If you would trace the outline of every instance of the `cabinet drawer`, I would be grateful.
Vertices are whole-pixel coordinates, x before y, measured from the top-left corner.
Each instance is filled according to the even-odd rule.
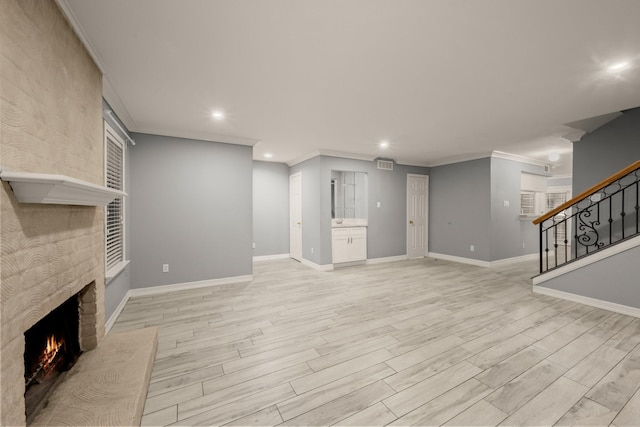
[[[351,234],[351,228],[333,228],[332,231],[332,236],[335,237],[349,237]]]

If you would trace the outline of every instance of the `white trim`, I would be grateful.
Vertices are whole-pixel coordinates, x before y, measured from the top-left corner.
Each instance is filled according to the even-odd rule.
[[[429,252],[427,257],[438,259],[449,261],[458,262],[460,263],[473,265],[483,267],[487,267],[487,268],[491,267],[491,262],[467,258],[431,252]]]
[[[573,177],[572,174],[560,174],[556,175],[552,175],[547,178],[549,179],[562,179],[571,178]]]
[[[395,164],[400,165],[422,167],[429,167],[430,165],[409,160],[405,161],[401,161],[400,159],[395,159],[387,157],[382,158],[378,156],[366,155],[354,153],[331,150],[318,149],[290,161],[286,163],[290,167],[294,166],[303,162],[319,156],[324,156],[341,158],[373,162],[378,159],[388,160],[392,160]]]
[[[286,254],[269,255],[257,256],[253,256],[253,262],[267,261],[274,260],[282,259],[286,259],[290,258],[290,256],[287,252]]]
[[[534,286],[563,275],[575,270],[615,255],[640,245],[640,236],[635,237],[630,239],[606,248],[587,256],[559,267],[550,271],[534,277],[533,282]]]
[[[348,267],[357,266],[362,266],[366,265],[366,260],[358,260],[356,261],[351,261],[333,264],[333,268],[334,270],[338,268]]]
[[[549,167],[549,170],[551,170],[551,167],[549,163],[536,159],[528,157],[513,154],[500,151],[493,151],[491,155],[492,158],[498,158],[502,159],[515,161],[519,162],[538,166]]]
[[[117,118],[113,116],[113,111],[108,109],[106,113],[116,126],[122,133],[131,144],[135,146],[135,142],[131,137],[127,131],[120,124]],[[106,121],[105,124],[107,124]]]
[[[321,271],[332,271],[334,268],[333,264],[320,265],[308,260],[304,258],[301,258],[300,262],[304,265],[314,269],[314,270]]]
[[[386,257],[367,259],[366,261],[366,265],[373,265],[387,263],[403,261],[405,261],[408,259],[406,254],[404,255]]]
[[[105,324],[105,334],[109,333],[121,313],[126,305],[131,296],[131,289],[125,295],[108,320]]]
[[[108,286],[108,283],[121,273],[127,266],[130,262],[130,260],[123,260],[125,261],[121,261],[106,272],[105,278],[105,282]]]
[[[533,261],[539,258],[539,253],[534,253],[530,254],[516,257],[502,259],[490,262],[490,268],[505,266],[517,263],[528,261]]]
[[[243,276],[238,276],[216,279],[181,283],[165,285],[161,285],[144,288],[130,289],[130,297],[148,296],[152,295],[203,288],[231,284],[251,282],[253,279],[253,275],[245,275]]]
[[[533,292],[539,294],[550,296],[598,308],[622,314],[636,317],[640,317],[640,308],[633,307],[611,302],[575,294],[567,292],[533,285]]]
[[[67,205],[100,206],[105,206],[117,197],[127,196],[125,192],[116,190],[92,183],[63,175],[47,174],[24,172],[14,172],[3,170],[0,174],[0,179],[9,182],[17,200],[22,203],[62,204]]]
[[[487,158],[491,158],[491,152],[487,153],[479,153],[466,155],[454,156],[446,158],[442,160],[431,163],[428,164],[428,167],[434,167],[447,165],[459,163],[469,161]]]
[[[84,31],[78,20],[73,12],[72,8],[68,4],[66,0],[56,0],[57,5],[71,25],[79,39],[86,49],[96,65],[102,74],[106,74],[104,66],[99,56],[90,39]]]

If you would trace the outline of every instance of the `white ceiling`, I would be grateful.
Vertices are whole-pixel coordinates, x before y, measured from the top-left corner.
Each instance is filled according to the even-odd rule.
[[[575,131],[564,124],[640,106],[640,0],[485,0],[481,1],[425,0],[57,0],[104,72],[105,97],[131,131],[254,145],[254,159],[264,160],[263,153],[273,153],[272,160],[291,163],[311,153],[337,151],[368,157],[390,157],[403,164],[433,165],[482,156],[497,150],[545,160],[551,150],[563,154],[555,166],[563,170],[570,166],[571,138]],[[606,71],[607,66],[623,60],[632,61],[631,67],[615,75]],[[223,110],[228,118],[220,123],[210,118],[213,110]],[[384,138],[392,144],[386,151],[376,145]]]

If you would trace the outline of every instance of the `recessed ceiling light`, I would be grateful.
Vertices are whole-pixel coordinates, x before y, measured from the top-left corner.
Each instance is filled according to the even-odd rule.
[[[384,140],[379,143],[379,147],[384,149],[389,147],[389,142],[385,140]]]
[[[548,156],[549,161],[554,162],[558,161],[560,158],[560,154],[556,152],[552,152],[554,153],[550,153]]]
[[[607,70],[608,72],[613,73],[621,71],[627,69],[631,64],[631,63],[627,61],[623,61],[614,64],[608,67]]]
[[[219,111],[216,111],[212,113],[212,117],[217,120],[223,120],[225,116],[223,112]]]
[[[266,158],[272,158],[273,156],[273,154],[269,153],[265,153],[263,156]]]

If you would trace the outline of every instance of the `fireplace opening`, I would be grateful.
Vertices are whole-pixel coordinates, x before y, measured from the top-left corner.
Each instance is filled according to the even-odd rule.
[[[79,302],[78,295],[75,295],[50,313],[25,332],[25,404],[28,424],[41,407],[45,406],[48,398],[64,375],[63,373],[68,370],[74,365],[81,353],[79,341]]]

